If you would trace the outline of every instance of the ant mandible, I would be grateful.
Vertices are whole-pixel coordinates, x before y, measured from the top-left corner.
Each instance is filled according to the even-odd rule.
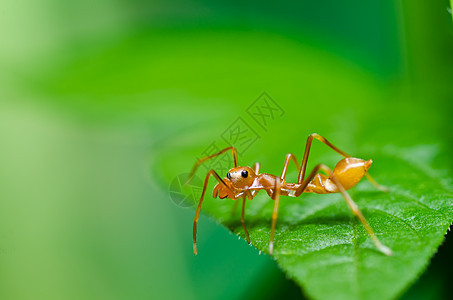
[[[387,191],[385,187],[378,184],[367,172],[372,163],[371,159],[367,161],[352,157],[335,146],[319,134],[313,133],[308,137],[302,163],[300,167],[295,156],[291,153],[286,156],[281,176],[277,176],[259,172],[260,164],[256,162],[254,168],[238,166],[236,148],[232,146],[224,149],[219,152],[200,159],[196,162],[189,175],[188,182],[192,179],[198,167],[205,161],[220,155],[230,150],[232,151],[234,167],[228,171],[227,177],[222,179],[213,168],[206,175],[202,192],[195,214],[193,228],[193,251],[197,256],[197,248],[196,239],[198,219],[210,176],[214,177],[218,182],[213,191],[213,197],[236,199],[242,198],[242,205],[241,222],[249,244],[251,244],[249,234],[246,228],[244,215],[246,198],[253,199],[259,190],[265,190],[270,197],[275,201],[272,216],[269,249],[269,255],[273,254],[274,235],[278,213],[280,196],[298,197],[303,193],[325,194],[330,193],[341,193],[352,212],[361,222],[378,250],[387,255],[392,255],[392,251],[381,243],[356,204],[346,191],[354,186],[365,176],[378,190]],[[319,140],[345,158],[338,162],[333,171],[324,164],[317,164],[309,175],[305,178],[308,156],[313,139]],[[290,160],[294,162],[299,172],[297,183],[288,183],[285,179],[287,170]],[[327,175],[317,173],[323,170]]]

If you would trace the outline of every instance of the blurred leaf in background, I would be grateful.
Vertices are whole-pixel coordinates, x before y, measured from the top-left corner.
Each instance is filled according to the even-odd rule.
[[[234,299],[244,298],[303,297],[298,285],[286,279],[274,260],[249,246],[206,215],[200,219],[199,241],[203,251],[195,258],[191,249],[191,233],[194,210],[176,206],[168,195],[170,183],[177,175],[188,172],[196,158],[214,141],[223,141],[221,135],[237,117],[242,117],[260,137],[239,159],[248,166],[260,160],[265,172],[279,173],[286,153],[301,155],[306,136],[313,132],[323,133],[357,156],[376,157],[372,172],[386,185],[427,191],[434,179],[428,177],[424,186],[412,186],[410,180],[386,175],[393,167],[384,150],[397,149],[398,156],[407,157],[407,149],[417,150],[422,165],[451,179],[452,113],[452,24],[447,1],[416,2],[410,1],[348,1],[340,3],[304,1],[286,1],[273,3],[225,1],[65,1],[48,0],[20,2],[8,0],[1,2],[0,35],[0,266],[1,298],[44,299],[215,298]],[[286,113],[265,130],[248,117],[247,108],[265,90]],[[448,296],[448,282],[429,285],[441,272],[429,270],[413,288],[443,297]],[[310,164],[322,161],[331,165],[339,158],[316,145]],[[376,200],[377,195],[370,195],[365,183],[354,192],[359,204]],[[438,263],[435,267],[444,270],[451,268],[451,260]],[[405,297],[411,299],[423,294],[409,290]],[[339,201],[335,196],[318,201]],[[207,198],[212,206],[220,202]]]

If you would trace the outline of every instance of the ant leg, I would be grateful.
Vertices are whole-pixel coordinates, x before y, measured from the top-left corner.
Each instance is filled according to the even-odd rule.
[[[315,138],[322,142],[328,146],[336,152],[344,157],[352,157],[336,147],[332,144],[326,139],[320,135],[315,133],[312,134],[311,133],[307,139],[307,140],[303,158],[301,166],[300,173],[299,171],[298,183],[301,183],[304,179],[309,153],[313,139]]]
[[[335,184],[345,200],[347,204],[353,213],[360,221],[366,230],[368,234],[371,238],[377,249],[383,253],[388,256],[392,255],[392,251],[387,247],[382,244],[377,237],[369,224],[361,212],[357,205],[343,187],[337,179],[333,172],[326,165],[320,164],[316,166],[296,192],[296,196],[299,196],[305,189],[308,185],[310,181],[314,178],[319,170],[322,170],[328,174],[329,174],[329,177]]]
[[[224,185],[228,190],[229,188],[215,171],[211,169],[207,174],[205,178],[204,185],[201,197],[197,207],[194,219],[193,230],[193,250],[195,255],[197,255],[196,237],[197,231],[197,225],[201,209],[202,204],[207,187],[209,179],[211,175],[220,183]]]
[[[330,169],[322,165],[323,170],[327,172],[333,181],[340,191],[344,198],[347,204],[355,216],[358,218],[365,228],[368,234],[371,238],[377,249],[386,255],[391,256],[392,254],[391,249],[383,245],[379,240],[375,234],[373,230],[365,218],[360,210],[357,205],[339,182],[336,177]]]
[[[384,192],[389,192],[389,189],[385,186],[381,185],[378,183],[376,181],[367,171],[365,174],[365,175],[369,182],[377,189]]]
[[[275,184],[272,198],[274,199],[274,207],[272,217],[271,229],[269,247],[269,254],[272,255],[273,253],[273,246],[275,229],[278,215],[279,203],[280,195],[281,183],[281,179],[277,176]]]
[[[251,243],[248,231],[247,231],[245,223],[245,211],[246,195],[244,195],[243,198],[242,205],[241,222],[247,238],[247,241],[250,245]]]
[[[296,191],[295,193],[295,197],[299,197],[304,191],[308,185],[318,173],[322,168],[324,166],[321,164],[317,164],[319,165],[316,165],[308,176],[302,183]]]
[[[238,201],[234,201],[234,203],[231,213],[231,217],[233,217],[236,213],[237,207],[239,202]]]
[[[284,165],[280,178],[283,179],[285,179],[288,166],[291,159],[293,160],[297,170],[298,168],[299,170],[299,165],[297,160],[294,154],[290,153],[288,154],[287,154]]]
[[[235,147],[233,145],[222,150],[217,153],[204,157],[198,160],[197,161],[190,172],[187,180],[186,183],[187,184],[192,180],[194,176],[196,171],[201,164],[206,161],[222,154],[228,151],[228,150],[232,150],[233,161],[234,167],[238,167],[237,155],[237,151]]]
[[[254,171],[256,175],[258,175],[260,168],[260,163],[258,162],[256,162],[254,166]]]
[[[347,158],[352,156],[341,150],[328,141],[329,140],[318,134],[314,133],[309,135],[307,139],[306,145],[299,175],[297,183],[301,183],[304,179],[308,158],[309,153],[312,142],[314,138],[320,141],[325,144],[333,150],[344,157]],[[388,188],[377,183],[371,175],[367,172],[365,175],[372,185],[376,188],[382,191],[388,192]]]

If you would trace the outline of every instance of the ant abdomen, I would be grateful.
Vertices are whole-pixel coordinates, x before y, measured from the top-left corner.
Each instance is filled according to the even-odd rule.
[[[372,163],[371,159],[367,161],[357,158],[350,157],[342,159],[338,162],[333,171],[333,175],[329,176],[322,174],[317,174],[309,184],[304,192],[311,192],[320,194],[331,193],[335,193],[339,192],[337,185],[333,182],[332,176],[334,176],[343,187],[346,191],[347,190],[353,187],[361,180],[368,170]]]

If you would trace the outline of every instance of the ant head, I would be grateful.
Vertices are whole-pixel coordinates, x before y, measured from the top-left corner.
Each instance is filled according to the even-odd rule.
[[[227,177],[231,182],[234,187],[239,189],[247,187],[252,185],[255,178],[256,178],[256,174],[255,173],[251,168],[247,167],[237,167],[229,170],[227,174]]]

